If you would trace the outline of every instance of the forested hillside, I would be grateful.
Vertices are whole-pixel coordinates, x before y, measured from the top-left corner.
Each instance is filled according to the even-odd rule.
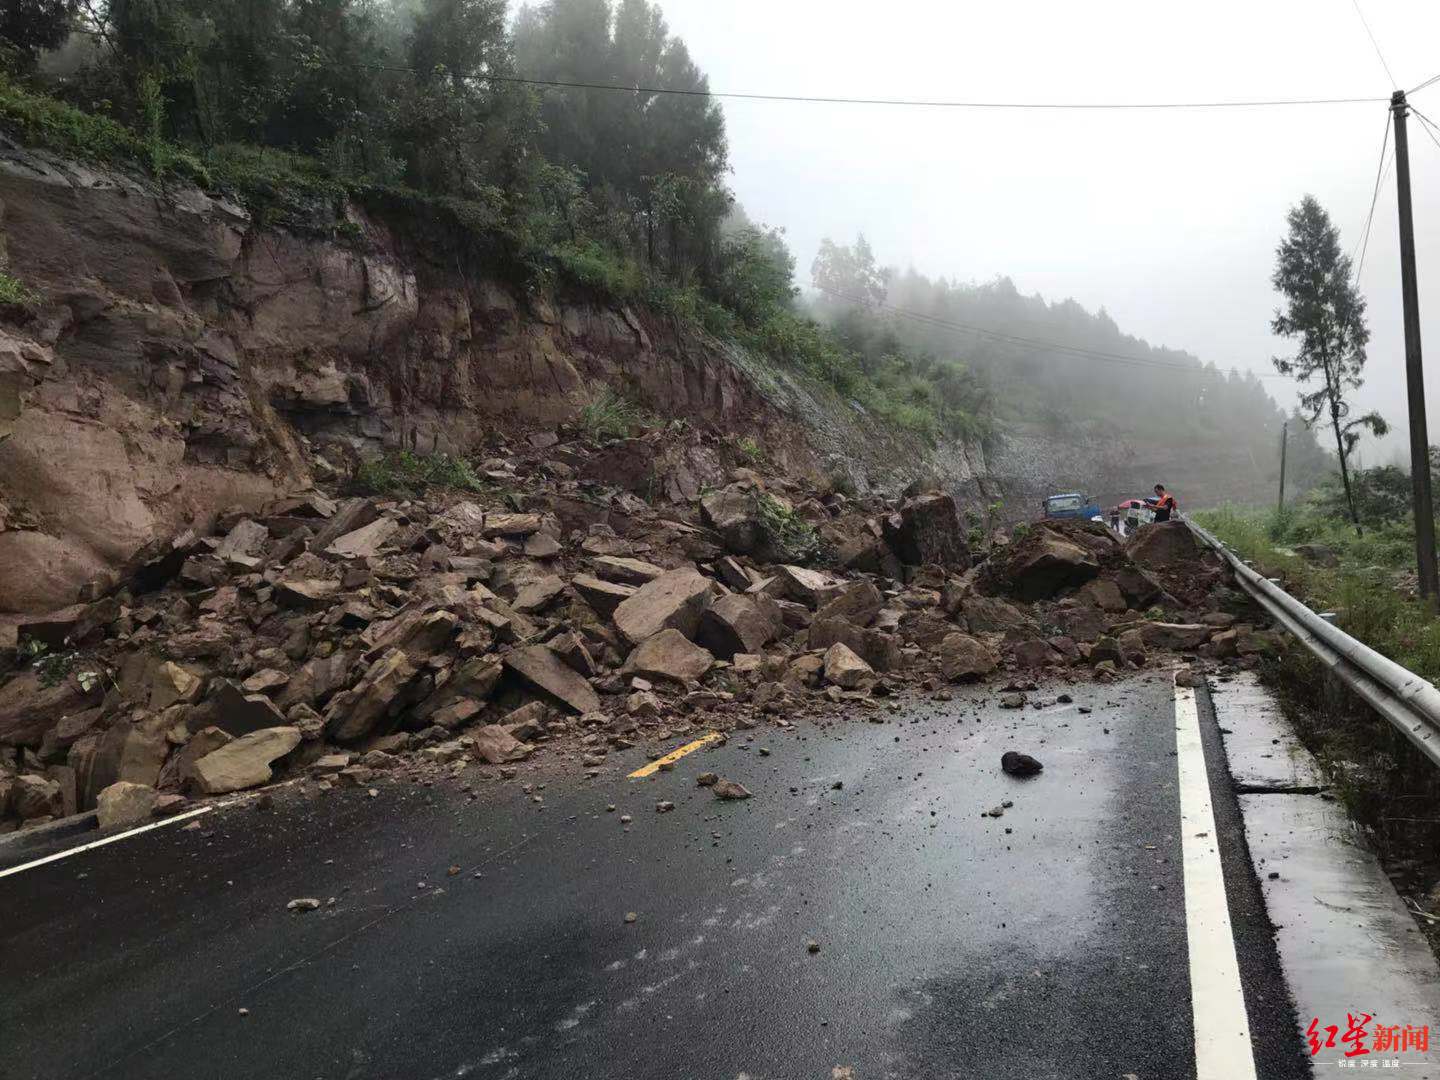
[[[1018,427],[1058,435],[1246,447],[1256,461],[1273,459],[1282,416],[1259,382],[1126,336],[1106,314],[1021,294],[1008,279],[966,286],[881,267],[866,244],[824,244],[812,267],[815,299],[806,302],[781,230],[752,223],[731,192],[724,115],[684,42],[669,32],[660,7],[645,0],[551,0],[510,10],[502,0],[31,0],[0,13],[0,126],[27,143],[176,178],[240,198],[259,224],[350,239],[343,200],[396,209],[439,225],[442,234],[529,291],[562,284],[650,305],[824,382],[879,420],[933,441],[957,438],[986,445]],[[1293,424],[1292,475],[1302,485],[1325,468],[1325,455]],[[9,291],[23,297],[26,283],[6,278]]]
[[[1091,313],[1072,300],[1050,303],[1038,295],[1023,295],[1008,277],[977,285],[934,280],[917,271],[882,267],[862,235],[852,246],[825,241],[812,267],[814,300],[809,309],[861,358],[864,370],[882,381],[893,356],[910,356],[909,366],[926,377],[912,393],[935,399],[940,409],[959,384],[981,387],[989,423],[1003,430],[1022,426],[1063,439],[1093,438],[1179,446],[1244,448],[1261,469],[1278,472],[1280,429],[1286,417],[1254,373],[1221,370],[1183,351],[1157,347],[1122,332],[1107,312]],[[1332,469],[1331,459],[1301,422],[1291,419],[1287,471],[1292,490],[1310,485]]]

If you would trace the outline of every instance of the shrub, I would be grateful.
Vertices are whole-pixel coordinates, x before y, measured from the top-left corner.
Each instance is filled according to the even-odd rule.
[[[609,438],[627,438],[637,429],[646,425],[653,419],[636,404],[607,386],[603,388],[599,395],[582,409],[579,421],[582,428],[590,438],[597,440]]]
[[[384,455],[361,463],[352,479],[351,488],[361,494],[415,496],[429,487],[450,488],[472,491],[483,490],[484,483],[467,460],[446,454],[418,455],[407,450]]]

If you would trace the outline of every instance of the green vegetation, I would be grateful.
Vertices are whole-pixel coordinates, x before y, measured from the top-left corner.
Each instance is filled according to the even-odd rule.
[[[582,409],[579,420],[581,427],[591,439],[627,438],[640,428],[657,422],[632,401],[607,386],[602,389],[599,395]]]
[[[17,278],[7,272],[0,270],[0,304],[7,305],[28,305],[36,301],[37,295]]]
[[[1390,425],[1375,411],[1351,419],[1350,392],[1361,387],[1369,333],[1365,318],[1366,303],[1354,284],[1351,259],[1340,250],[1338,230],[1318,202],[1308,194],[1287,216],[1288,233],[1278,249],[1273,285],[1287,300],[1286,311],[1277,313],[1270,327],[1275,334],[1296,340],[1295,356],[1275,359],[1276,369],[1306,386],[1318,376],[1319,388],[1300,393],[1301,413],[1309,426],[1325,415],[1335,441],[1342,483],[1352,524],[1361,532],[1361,519],[1353,498],[1349,459],[1364,430],[1383,438]]]
[[[1276,577],[1313,609],[1334,611],[1340,628],[1403,666],[1433,681],[1440,679],[1440,624],[1409,591],[1413,580],[1414,532],[1409,520],[1408,475],[1391,466],[1352,473],[1352,486],[1365,528],[1363,538],[1353,528],[1343,486],[1333,477],[1302,503],[1283,512],[1226,507],[1193,515],[1268,576]],[[1440,775],[1406,738],[1345,688],[1305,648],[1292,644],[1281,658],[1266,663],[1265,675],[1291,707],[1287,712],[1308,748],[1319,758],[1337,792],[1357,819],[1368,827],[1382,853],[1397,861],[1415,858],[1432,865],[1440,838]],[[1303,544],[1318,544],[1335,558],[1311,550],[1309,560],[1294,550]]]
[[[794,510],[772,496],[757,489],[753,493],[754,506],[758,520],[783,550],[785,558],[793,562],[804,562],[812,559],[820,553],[822,546],[821,538],[813,526]]]
[[[183,180],[241,199],[256,221],[363,247],[365,235],[342,214],[347,199],[375,212],[443,255],[484,267],[535,293],[566,286],[646,306],[826,385],[858,411],[925,441],[960,439],[989,443],[1000,421],[1040,422],[1070,433],[1112,435],[1118,418],[1139,437],[1216,439],[1270,447],[1279,420],[1258,382],[1203,369],[1195,359],[1125,338],[1105,315],[1019,296],[1008,282],[964,287],[880,268],[863,237],[849,248],[826,241],[810,271],[824,298],[812,305],[799,300],[794,261],[781,231],[751,221],[725,183],[730,169],[723,114],[702,73],[651,0],[543,0],[508,15],[504,0],[96,0],[33,0],[0,16],[0,130],[67,155],[147,171],[162,181]],[[650,87],[687,93],[581,90],[547,82]],[[1086,349],[1134,355],[1134,365],[1100,364]],[[1291,447],[1291,473],[1303,484],[1308,448]],[[956,331],[948,320],[990,327],[1000,338]],[[1005,337],[1030,333],[1062,343],[1056,350]]]
[[[744,436],[736,440],[735,445],[736,451],[747,464],[753,466],[762,464],[768,459],[764,449],[756,440],[749,436]]]
[[[361,494],[415,497],[429,487],[450,488],[469,491],[481,491],[485,484],[468,461],[445,454],[419,455],[406,450],[366,460],[357,468],[351,483],[352,489]]]

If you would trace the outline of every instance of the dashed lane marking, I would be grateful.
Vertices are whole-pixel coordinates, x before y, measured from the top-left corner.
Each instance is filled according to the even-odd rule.
[[[212,811],[216,806],[205,806],[200,808],[81,845],[12,867],[0,871],[0,878],[13,875],[75,855],[133,837],[146,832],[175,824]]]
[[[670,764],[703,747],[720,739],[721,735],[716,732],[711,732],[700,738],[684,745],[628,774],[631,779],[647,777],[659,770],[662,766]]]
[[[1175,686],[1176,739],[1185,901],[1197,1080],[1255,1080],[1257,1074],[1224,881],[1194,689]]]

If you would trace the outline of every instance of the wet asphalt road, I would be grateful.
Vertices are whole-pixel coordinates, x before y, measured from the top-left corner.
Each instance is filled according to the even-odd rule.
[[[515,782],[483,784],[474,802],[453,786],[382,785],[378,799],[357,790],[314,799],[282,794],[267,811],[246,803],[200,818],[201,830],[166,828],[0,880],[0,960],[9,994],[0,1000],[0,1077],[506,1077],[800,1080],[851,1067],[856,1078],[1178,1078],[1195,1075],[1179,831],[1172,687],[1160,674],[1110,687],[1047,688],[1075,694],[1076,704],[1008,712],[982,690],[870,723],[765,731],[693,754],[649,780],[624,779],[644,758],[630,750],[594,781],[540,767],[522,777],[545,783],[537,804]],[[1220,837],[1260,1077],[1308,1076],[1228,787],[1217,768],[1214,716],[1202,705]],[[722,804],[694,782],[707,769],[747,784],[755,798]],[[998,757],[1012,747],[1036,754],[1047,768],[1030,781],[1004,776]],[[287,912],[286,901],[301,896],[336,902],[308,915]],[[1014,803],[999,819],[982,813],[1008,799]]]

